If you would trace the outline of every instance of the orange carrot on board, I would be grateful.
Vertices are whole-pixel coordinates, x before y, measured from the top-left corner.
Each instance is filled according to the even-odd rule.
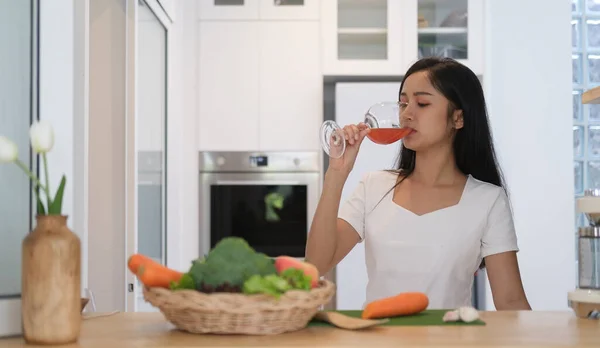
[[[155,262],[153,263],[146,263],[140,265],[137,271],[137,276],[141,283],[148,287],[156,287],[169,288],[170,282],[179,282],[184,273],[171,269],[165,266]]]
[[[134,254],[130,256],[127,263],[129,269],[132,273],[137,275],[138,270],[141,265],[154,264],[158,264],[158,263],[149,257],[138,253],[139,254]]]
[[[429,300],[426,294],[419,292],[405,292],[397,295],[381,299],[368,303],[362,313],[361,317],[364,319],[387,318],[391,317],[411,315],[424,311],[429,306]]]

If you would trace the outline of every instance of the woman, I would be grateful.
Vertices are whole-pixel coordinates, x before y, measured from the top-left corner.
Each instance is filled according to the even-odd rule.
[[[330,160],[321,196],[308,237],[306,256],[323,275],[337,265],[357,243],[364,242],[368,279],[366,302],[408,291],[421,291],[428,295],[431,308],[454,308],[471,304],[471,292],[474,274],[480,265],[486,267],[496,309],[531,310],[523,289],[516,254],[518,246],[508,198],[494,152],[482,87],[476,75],[466,67],[451,59],[425,58],[415,63],[407,72],[400,86],[399,100],[401,125],[413,129],[403,140],[396,171],[381,171],[366,173],[351,196],[339,210],[342,189],[355,161],[360,145],[370,130],[363,124],[345,126],[343,130],[347,141],[346,151],[342,158]]]

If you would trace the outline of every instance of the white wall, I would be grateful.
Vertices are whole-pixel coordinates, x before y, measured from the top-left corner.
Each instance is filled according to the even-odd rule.
[[[73,42],[74,34],[73,29],[74,21],[73,0],[63,0],[50,3],[46,1],[40,1],[40,42],[39,55],[40,59],[39,92],[40,119],[48,120],[53,123],[55,134],[55,144],[53,149],[48,155],[49,181],[51,196],[55,193],[61,178],[64,173],[67,179],[63,201],[63,214],[69,215],[68,226],[73,229],[72,219],[73,211],[73,188],[72,184],[74,159],[73,154],[73,109],[74,105],[73,92],[74,71]],[[43,163],[40,163],[40,172],[43,179]],[[80,234],[82,231],[73,231]]]
[[[518,255],[525,290],[534,310],[567,309],[567,293],[576,287],[574,223],[574,192],[572,136],[572,103],[570,1],[547,1],[487,0],[486,37],[486,69],[484,80],[489,105],[490,117],[499,154],[511,194],[520,251]],[[487,308],[495,308],[488,288]]]
[[[191,265],[191,261],[197,258],[199,254],[199,239],[198,232],[199,226],[198,179],[198,157],[197,146],[198,142],[197,89],[198,74],[197,59],[197,25],[196,8],[198,0],[177,0],[175,20],[173,27],[174,38],[177,42],[171,57],[171,81],[169,93],[169,102],[173,109],[169,108],[168,123],[168,184],[170,197],[168,203],[168,265],[186,272]]]
[[[39,46],[39,118],[48,120],[53,124],[55,132],[55,146],[48,156],[49,179],[51,194],[54,195],[63,174],[67,175],[63,201],[62,213],[68,216],[68,226],[80,237],[82,245],[82,288],[87,287],[87,227],[85,221],[85,157],[87,126],[87,119],[85,93],[85,43],[82,37],[86,32],[85,20],[88,0],[78,0],[76,7],[74,0],[40,1]],[[40,178],[44,180],[43,166],[40,160]],[[79,20],[74,21],[77,13]]]
[[[73,229],[80,234],[82,245],[82,287],[87,288],[88,282],[88,182],[89,118],[89,22],[89,0],[76,0],[73,6],[74,17],[73,32],[73,68],[74,72],[73,81],[73,173],[71,183],[73,190],[73,214],[72,219]]]
[[[98,311],[125,310],[126,241],[126,216],[129,211],[126,202],[126,115],[126,22],[125,1],[119,0],[90,1],[89,38],[89,122],[88,181],[88,245],[94,246],[88,249],[89,263],[89,286],[94,293]]]

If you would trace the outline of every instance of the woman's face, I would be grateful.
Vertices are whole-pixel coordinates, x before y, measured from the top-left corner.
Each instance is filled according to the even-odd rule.
[[[414,131],[402,139],[405,147],[414,151],[421,151],[429,148],[450,145],[452,140],[453,128],[458,129],[462,127],[462,115],[460,111],[454,111],[452,119],[449,119],[448,114],[449,101],[438,91],[431,84],[428,77],[428,72],[422,71],[411,75],[405,80],[400,97],[400,121],[402,126],[412,128]]]

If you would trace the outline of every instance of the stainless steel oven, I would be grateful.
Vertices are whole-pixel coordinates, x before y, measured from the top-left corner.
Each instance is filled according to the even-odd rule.
[[[204,255],[221,239],[232,236],[244,238],[254,249],[270,256],[287,255],[304,259],[307,236],[319,198],[320,172],[319,163],[320,157],[318,152],[270,152],[266,153],[248,152],[201,152],[199,156],[200,242],[200,255]]]

